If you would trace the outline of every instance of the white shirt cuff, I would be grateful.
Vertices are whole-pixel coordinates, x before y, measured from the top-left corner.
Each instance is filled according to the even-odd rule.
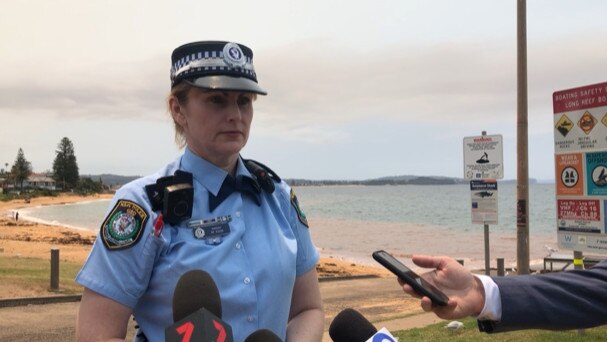
[[[484,306],[481,312],[476,319],[483,320],[500,321],[502,312],[502,306],[499,288],[495,282],[493,281],[491,277],[484,275],[475,275],[482,283],[484,288],[485,294],[485,301]]]

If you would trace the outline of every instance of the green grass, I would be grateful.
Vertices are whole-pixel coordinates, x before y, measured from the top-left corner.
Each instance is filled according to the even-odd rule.
[[[422,328],[418,328],[394,332],[392,334],[400,339],[400,341],[430,341],[434,342],[445,341],[458,341],[462,342],[469,341],[510,341],[514,342],[523,341],[555,342],[562,341],[605,341],[607,338],[607,326],[593,328],[584,330],[584,334],[580,335],[577,330],[567,331],[527,330],[511,332],[492,334],[482,333],[478,331],[477,324],[475,319],[469,318],[470,319],[459,320],[464,323],[464,327],[455,332],[445,328],[446,323],[440,323]]]
[[[454,332],[445,328],[446,322],[440,323],[422,328],[417,328],[400,331],[392,332],[394,336],[400,338],[400,341],[430,341],[435,342],[446,341],[458,341],[462,342],[471,341],[510,341],[514,342],[525,341],[553,342],[564,341],[607,341],[607,326],[600,327],[584,330],[584,335],[580,335],[577,330],[560,332],[537,330],[530,330],[493,334],[486,334],[478,331],[476,320],[471,319],[460,320],[465,324],[463,328]],[[50,291],[50,260],[32,258],[10,257],[0,255],[0,298],[11,298],[7,294],[5,289],[16,288],[23,288],[35,292],[37,296],[50,296],[58,293]],[[82,287],[73,280],[83,264],[79,263],[60,261],[60,279],[59,286],[61,294],[78,294],[82,293]]]
[[[56,292],[50,291],[50,261],[36,258],[9,257],[0,255],[0,298],[6,298],[10,297],[4,289],[19,288],[27,289],[34,292],[38,295],[43,296],[56,294]],[[78,294],[82,292],[82,287],[74,281],[75,276],[82,266],[80,263],[61,261],[59,269],[59,292],[62,294]]]

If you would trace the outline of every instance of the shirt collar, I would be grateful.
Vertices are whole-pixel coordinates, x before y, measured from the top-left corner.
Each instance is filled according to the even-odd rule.
[[[188,148],[186,147],[183,155],[181,158],[181,165],[180,169],[192,173],[193,177],[211,193],[216,196],[220,189],[225,178],[228,174],[227,172],[194,153]],[[241,157],[239,155],[236,171],[236,176],[242,175],[250,178],[254,178],[245,166]]]

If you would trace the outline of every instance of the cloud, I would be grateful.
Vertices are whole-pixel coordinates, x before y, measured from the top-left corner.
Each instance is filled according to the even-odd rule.
[[[415,134],[428,139],[427,144],[451,145],[465,136],[477,134],[486,129],[490,134],[501,133],[507,141],[513,141],[516,133],[516,44],[514,40],[487,41],[459,39],[455,42],[439,44],[411,43],[379,47],[347,46],[331,39],[309,38],[255,50],[255,63],[261,85],[269,91],[269,97],[259,97],[256,103],[253,151],[270,162],[278,156],[288,159],[295,150],[301,155],[323,154],[326,161],[339,160],[339,165],[348,165],[347,158],[356,159],[346,149],[352,147],[358,152],[368,148],[367,142],[377,137],[387,140],[380,149],[387,150],[402,142],[398,138]],[[167,52],[132,59],[124,62],[113,62],[101,59],[80,64],[57,64],[31,63],[0,66],[3,76],[0,80],[0,117],[5,127],[17,127],[16,132],[44,123],[52,128],[54,134],[45,139],[41,133],[48,126],[35,128],[33,142],[15,138],[15,132],[3,132],[1,156],[11,162],[18,147],[25,147],[28,158],[42,145],[54,146],[63,135],[75,139],[80,151],[96,156],[98,141],[114,135],[94,137],[100,126],[111,131],[118,125],[128,125],[119,135],[141,144],[133,154],[143,154],[151,146],[168,146],[162,156],[173,154],[164,100],[169,90]],[[551,97],[553,91],[606,81],[602,72],[607,48],[595,42],[607,40],[607,32],[586,35],[578,33],[550,38],[530,39],[528,49],[529,141],[549,140],[553,131]],[[99,160],[120,160],[115,143],[107,140],[106,148],[113,153]],[[42,157],[35,156],[36,169],[47,169],[50,161],[39,162]],[[552,156],[551,141],[547,141],[542,155]],[[351,165],[351,169],[372,175],[373,170]],[[382,127],[400,128],[403,132],[386,134]],[[150,120],[154,123],[154,134],[145,133]],[[361,127],[374,130],[365,135],[352,127]],[[122,173],[143,173],[134,166]],[[294,164],[291,175],[305,168]],[[130,165],[126,159],[111,168]],[[393,170],[405,169],[406,165],[395,164]],[[417,162],[409,159],[406,164],[413,165]],[[156,137],[166,135],[166,141]]]
[[[165,110],[164,100],[169,88],[168,75],[162,75],[159,71],[169,69],[159,67],[159,58],[131,63],[111,63],[105,66],[99,62],[95,65],[58,65],[53,68],[47,68],[43,65],[36,65],[29,68],[17,68],[18,74],[11,70],[6,70],[6,77],[0,80],[0,115],[18,115],[32,116],[41,110],[63,119],[87,118],[91,119],[104,118],[108,119],[135,118],[158,119],[162,117]]]
[[[434,122],[448,120],[475,120],[481,117],[488,122],[502,122],[516,112],[516,44],[513,40],[492,42],[464,41],[433,46],[392,46],[378,51],[359,51],[324,40],[319,42],[311,40],[262,52],[255,57],[261,84],[269,90],[269,98],[260,100],[258,106],[276,125],[288,127],[313,125],[320,122],[331,125],[377,117],[414,122]],[[558,38],[558,45],[553,41],[534,42],[528,49],[530,114],[537,107],[543,112],[551,105],[551,93],[565,84],[584,84],[584,79],[594,78],[605,62],[600,58],[607,53],[607,48],[596,46],[597,36],[582,38],[572,35]]]

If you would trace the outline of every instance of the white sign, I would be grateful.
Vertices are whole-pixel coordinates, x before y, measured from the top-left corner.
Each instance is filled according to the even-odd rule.
[[[467,137],[463,139],[464,154],[464,178],[469,180],[490,179],[503,179],[503,144],[501,135],[481,135],[483,136]]]
[[[480,180],[473,180],[470,182],[471,198],[472,224],[498,224],[498,200],[497,182],[494,180],[490,181]]]

